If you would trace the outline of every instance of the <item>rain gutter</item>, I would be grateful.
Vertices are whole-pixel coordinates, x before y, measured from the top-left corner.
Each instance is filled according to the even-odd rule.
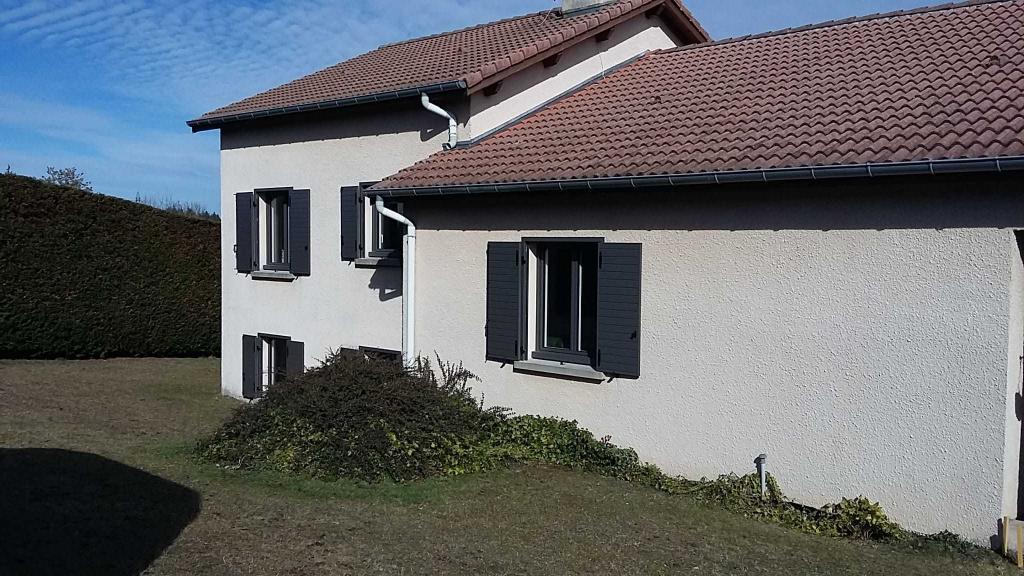
[[[843,165],[690,173],[627,177],[612,177],[513,182],[505,183],[389,188],[371,188],[372,194],[384,197],[410,197],[525,192],[660,188],[669,188],[696,185],[841,179],[920,175],[928,176],[975,173],[998,173],[1024,171],[1024,156],[1001,157]]]
[[[195,132],[220,128],[227,124],[249,120],[279,116],[297,113],[341,108],[365,104],[386,102],[410,98],[420,98],[422,94],[434,94],[459,90],[465,90],[467,86],[464,80],[457,80],[418,87],[313,103],[248,112],[191,120],[185,123]]]

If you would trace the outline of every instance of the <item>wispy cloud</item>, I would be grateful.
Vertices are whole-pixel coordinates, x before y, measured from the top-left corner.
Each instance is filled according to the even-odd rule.
[[[555,5],[551,0],[531,0],[514,4],[498,0],[434,0],[402,4],[329,0],[298,0],[286,3],[264,4],[247,0],[169,0],[110,2],[105,0],[47,1],[36,0],[0,11],[0,37],[6,41],[38,43],[39,47],[67,56],[100,70],[110,89],[134,97],[157,99],[186,114],[196,114],[342,60],[383,43]]]
[[[46,151],[17,150],[0,142],[0,161],[14,164],[22,172],[40,174],[45,166],[76,166],[86,171],[103,192],[128,197],[157,192],[183,197],[182,190],[203,190],[216,186],[217,154],[203,146],[197,146],[195,137],[186,131],[165,131],[133,125],[113,115],[91,108],[28,98],[15,94],[0,92],[0,130],[16,131],[52,142]],[[212,207],[216,207],[215,197],[208,196],[200,200]],[[194,195],[183,194],[191,199],[198,199]]]

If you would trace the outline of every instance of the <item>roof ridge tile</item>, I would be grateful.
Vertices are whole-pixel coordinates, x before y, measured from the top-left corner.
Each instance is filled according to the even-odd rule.
[[[987,4],[1016,2],[1021,0],[962,0],[926,6],[918,8],[876,13],[860,16],[831,20],[799,26],[786,28],[765,32],[739,36],[701,43],[656,50],[657,53],[668,53],[706,48],[722,45],[769,38],[810,31],[822,30],[877,20],[924,14],[932,12],[952,10]]]
[[[420,41],[431,40],[447,36],[466,33],[490,26],[509,23],[530,18],[553,13],[558,13],[561,9],[555,8],[510,17],[488,22],[473,25],[458,29],[406,39],[396,41],[382,44],[367,53],[378,51],[382,49],[395,47]]]

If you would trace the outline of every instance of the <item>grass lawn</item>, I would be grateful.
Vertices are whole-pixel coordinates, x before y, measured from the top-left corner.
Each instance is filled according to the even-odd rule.
[[[349,482],[327,483],[261,474],[230,473],[191,462],[187,448],[196,437],[213,429],[237,404],[219,396],[217,359],[125,359],[104,361],[0,361],[0,574],[183,574],[205,575],[358,574],[691,574],[865,575],[1018,574],[1017,570],[994,555],[980,560],[953,555],[916,553],[901,548],[815,537],[731,515],[628,483],[553,467],[527,467],[473,476],[401,485],[363,486]]]

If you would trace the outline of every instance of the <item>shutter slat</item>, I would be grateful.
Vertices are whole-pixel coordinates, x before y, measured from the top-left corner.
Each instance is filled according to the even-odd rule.
[[[486,359],[507,363],[519,360],[519,350],[521,322],[521,311],[519,243],[490,242],[487,250]]]
[[[242,335],[242,397],[248,399],[253,399],[257,397],[257,382],[259,375],[259,371],[257,351],[257,337],[249,335]]]
[[[638,378],[640,373],[641,287],[642,257],[642,244],[629,244],[605,243],[599,246],[597,333],[598,358],[597,369],[608,374],[629,378]]]
[[[253,271],[253,247],[254,243],[253,228],[253,192],[244,192],[235,194],[235,224],[236,232],[235,247],[236,271],[248,273]]]
[[[362,215],[361,194],[358,186],[341,188],[341,259],[353,260],[361,257]]]
[[[309,276],[311,272],[310,255],[310,190],[291,190],[289,194],[289,205],[288,214],[289,218],[288,243],[290,270],[295,276]]]

